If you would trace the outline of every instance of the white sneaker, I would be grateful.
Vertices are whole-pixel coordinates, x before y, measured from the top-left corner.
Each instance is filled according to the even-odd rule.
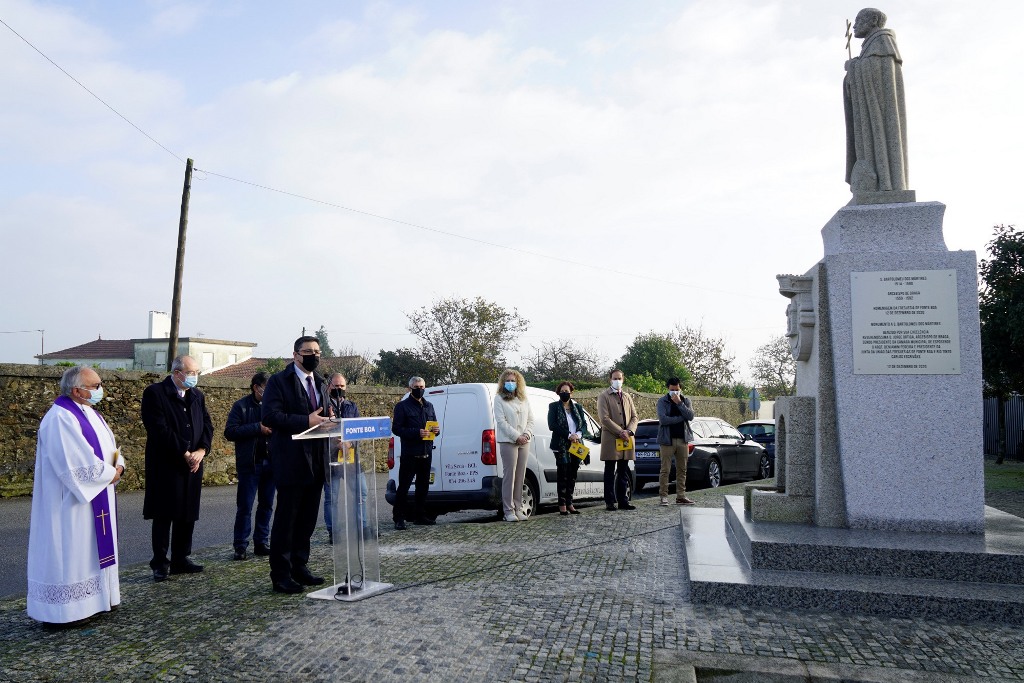
[[[526,521],[528,520],[528,516],[525,512],[521,511],[516,514],[516,517],[517,515],[519,521]]]
[[[660,505],[663,506],[669,506],[670,502],[667,496],[662,496],[660,499]]]
[[[518,517],[513,513],[509,512],[504,515],[504,521],[509,522],[516,522],[520,521]]]

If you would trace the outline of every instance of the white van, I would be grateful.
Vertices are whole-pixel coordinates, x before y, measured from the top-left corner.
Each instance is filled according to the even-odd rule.
[[[493,401],[497,388],[497,384],[469,383],[426,388],[424,396],[434,405],[441,432],[435,440],[427,502],[428,513],[432,515],[467,509],[492,509],[501,512],[501,481],[503,472],[495,438],[495,423],[493,415]],[[531,517],[540,505],[557,503],[555,457],[550,447],[551,433],[547,425],[548,406],[559,398],[553,391],[526,387],[534,419],[534,436],[531,441],[523,495],[523,506],[526,514]],[[591,450],[589,465],[580,464],[573,499],[603,499],[603,463],[600,459],[599,430],[596,419],[585,413],[589,437],[584,442]],[[389,504],[395,504],[401,455],[399,439],[391,438],[388,457],[389,476],[385,496]],[[630,462],[630,494],[633,489],[633,463]],[[414,483],[407,501],[410,505],[414,497]]]

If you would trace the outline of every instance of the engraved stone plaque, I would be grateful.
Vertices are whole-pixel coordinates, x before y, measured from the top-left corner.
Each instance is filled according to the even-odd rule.
[[[961,374],[956,270],[851,272],[851,295],[854,374]]]

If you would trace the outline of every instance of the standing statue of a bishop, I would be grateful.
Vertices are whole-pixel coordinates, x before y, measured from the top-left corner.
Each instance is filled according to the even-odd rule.
[[[876,8],[865,8],[859,12],[853,25],[853,37],[863,38],[860,55],[847,60],[844,89],[847,141],[846,179],[853,194],[852,204],[871,204],[915,201],[914,192],[908,189],[908,173],[906,115],[902,63],[893,31],[885,28],[886,15]]]

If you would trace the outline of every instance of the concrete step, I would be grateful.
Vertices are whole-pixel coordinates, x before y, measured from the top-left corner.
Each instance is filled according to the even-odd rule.
[[[993,508],[985,508],[986,534],[963,534],[819,528],[811,525],[752,521],[749,512],[745,512],[742,497],[728,496],[725,502],[726,518],[749,565],[755,569],[847,574],[1003,584],[1024,584],[1024,520]]]
[[[875,614],[888,616],[940,618],[961,621],[990,621],[1024,625],[1024,585],[883,576],[868,576],[850,573],[785,570],[751,568],[738,541],[731,531],[724,509],[682,508],[680,512],[689,575],[691,600],[697,603]],[[857,545],[859,549],[861,553],[873,553],[871,546]]]

